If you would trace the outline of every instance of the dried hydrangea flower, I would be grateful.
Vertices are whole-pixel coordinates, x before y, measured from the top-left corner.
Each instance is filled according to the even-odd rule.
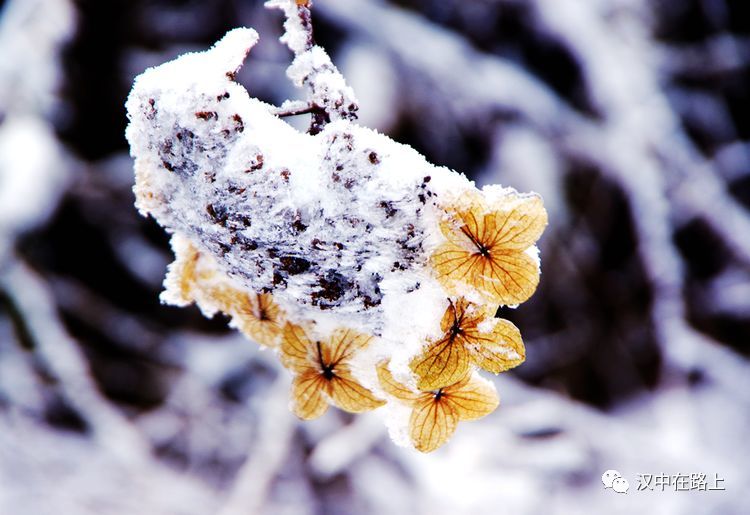
[[[455,303],[451,301],[441,321],[442,337],[425,348],[423,352],[411,361],[410,367],[418,378],[417,387],[421,390],[432,390],[453,384],[466,376],[472,363],[483,369],[497,374],[519,365],[525,358],[525,351],[519,330],[510,322],[504,319],[494,318],[494,309],[472,304],[460,297]]]
[[[210,293],[216,301],[225,307],[220,310],[233,318],[231,324],[250,339],[265,346],[274,347],[278,345],[281,335],[281,330],[285,319],[279,306],[274,302],[271,294],[265,293],[254,294],[231,288],[224,287],[211,289]]]
[[[498,396],[491,384],[474,373],[468,373],[456,383],[428,392],[415,392],[394,379],[389,369],[389,361],[378,364],[377,371],[382,388],[389,394],[413,408],[409,420],[409,434],[415,448],[423,452],[431,452],[447,442],[456,429],[458,422],[478,419],[491,413],[499,404]]]
[[[235,317],[238,329],[252,340],[267,346],[275,346],[280,339],[282,326],[284,319],[283,313],[278,305],[274,302],[271,294],[265,293],[247,294],[237,299],[230,312]]]
[[[336,329],[326,341],[311,340],[301,326],[288,323],[284,326],[281,347],[281,362],[294,373],[292,389],[292,403],[295,414],[303,419],[313,419],[319,417],[327,410],[329,402],[346,411],[354,413],[369,411],[385,404],[357,381],[352,375],[349,362],[355,353],[366,347],[373,338],[348,329]]]
[[[496,373],[521,363],[525,354],[518,331],[509,322],[493,318],[497,304],[519,304],[533,292],[540,276],[535,244],[547,220],[540,198],[497,186],[478,188],[462,174],[431,164],[413,149],[356,124],[357,99],[324,50],[311,42],[308,7],[293,0],[274,0],[268,4],[282,9],[287,17],[283,40],[296,54],[287,74],[294,84],[307,90],[310,98],[273,107],[253,97],[233,78],[258,37],[252,29],[234,29],[207,52],[188,54],[142,73],[136,80],[126,106],[130,122],[126,133],[135,162],[136,207],[170,232],[176,258],[167,275],[162,301],[180,306],[195,302],[207,317],[221,311],[230,316],[232,325],[256,342],[272,347],[294,376],[292,409],[301,418],[319,417],[331,403],[347,411],[361,412],[383,405],[377,362],[390,357],[392,370],[426,391],[408,394],[415,404],[411,422],[390,410],[381,410],[395,440],[410,426],[412,438],[398,441],[431,451],[452,435],[457,421],[484,415],[498,403],[493,389],[475,373],[477,367]],[[313,118],[309,133],[299,132],[280,117],[293,112],[310,112]],[[388,398],[397,405],[405,400],[391,390]]]
[[[195,302],[206,316],[210,316],[219,311],[231,317],[231,324],[252,340],[266,346],[274,347],[278,344],[285,319],[283,311],[273,300],[272,295],[267,293],[249,293],[220,270],[212,257],[200,251],[187,240],[179,235],[173,235],[172,245],[177,260],[171,265],[166,281],[167,289],[162,296],[164,301],[183,306]]]
[[[503,192],[504,197],[490,203],[479,195],[471,195],[468,201],[446,206],[447,215],[440,226],[447,242],[438,248],[432,256],[432,263],[442,283],[451,291],[460,291],[460,285],[468,285],[476,289],[488,302],[506,305],[516,305],[527,300],[537,287],[539,280],[539,268],[538,259],[528,252],[539,238],[547,224],[547,216],[540,197],[535,195],[521,196]]]

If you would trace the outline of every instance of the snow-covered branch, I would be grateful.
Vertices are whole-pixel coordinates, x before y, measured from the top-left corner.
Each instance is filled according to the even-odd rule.
[[[311,15],[312,1],[299,2],[295,0],[268,0],[265,5],[270,8],[279,8],[285,13],[284,34],[281,39],[295,55],[294,59],[286,74],[297,87],[303,87],[307,90],[308,100],[305,109],[300,109],[289,106],[282,106],[280,114],[287,115],[311,113],[312,117],[309,134],[317,134],[322,131],[326,124],[339,119],[353,120],[357,118],[358,103],[352,89],[346,85],[345,80],[334,65],[325,50],[314,43]]]

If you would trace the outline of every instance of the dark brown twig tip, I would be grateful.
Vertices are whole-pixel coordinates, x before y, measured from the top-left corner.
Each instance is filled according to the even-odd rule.
[[[303,27],[307,36],[305,50],[309,50],[315,45],[311,16],[311,2],[307,1],[303,2],[297,1],[298,9],[298,14]]]

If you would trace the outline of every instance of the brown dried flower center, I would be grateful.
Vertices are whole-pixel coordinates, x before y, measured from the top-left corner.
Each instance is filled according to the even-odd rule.
[[[322,366],[322,373],[323,377],[327,380],[332,380],[335,376],[334,371],[334,367],[331,365],[327,366]]]
[[[318,360],[321,370],[321,375],[327,380],[332,380],[335,376],[335,363],[326,363],[323,358],[320,342],[316,342],[317,349],[318,355]]]
[[[463,226],[461,229],[462,233],[468,237],[471,241],[477,248],[479,252],[478,252],[481,256],[486,257],[490,257],[490,252],[488,248],[481,242],[468,230],[466,226]]]

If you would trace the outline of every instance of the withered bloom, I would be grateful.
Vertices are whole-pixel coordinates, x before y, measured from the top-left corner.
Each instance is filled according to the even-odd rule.
[[[285,318],[281,309],[273,300],[271,293],[252,294],[240,289],[231,282],[230,278],[220,271],[212,258],[201,252],[191,243],[184,238],[172,242],[177,258],[170,268],[168,282],[172,284],[173,300],[182,304],[197,303],[203,311],[212,314],[219,310],[232,318],[232,324],[250,339],[265,346],[277,346]]]
[[[232,316],[232,322],[240,331],[251,339],[263,345],[270,346],[276,346],[280,340],[282,326],[284,322],[284,316],[278,305],[274,302],[271,294],[247,294],[238,290],[224,288],[213,292],[215,298],[224,297],[220,300],[226,307],[222,311]]]
[[[490,208],[482,197],[474,196],[465,205],[448,209],[446,219],[441,222],[441,231],[448,241],[439,247],[432,256],[431,263],[440,281],[449,291],[458,292],[461,284],[472,286],[490,302],[505,305],[516,305],[528,299],[537,287],[539,280],[539,269],[537,260],[525,252],[538,240],[547,223],[547,215],[539,196],[522,197],[509,194],[497,208]]]
[[[458,422],[481,418],[492,412],[499,404],[498,396],[492,385],[475,374],[469,374],[454,384],[428,392],[414,392],[405,385],[395,380],[388,368],[388,360],[378,364],[377,372],[382,387],[389,394],[412,407],[409,423],[409,436],[416,449],[422,452],[431,452],[447,442],[456,429]]]
[[[295,86],[307,88],[309,109],[295,102],[276,108],[251,97],[235,78],[248,52],[258,41],[258,32],[248,28],[233,29],[210,50],[179,57],[171,63],[149,69],[136,79],[126,105],[130,122],[126,132],[135,168],[136,206],[143,216],[152,216],[170,235],[176,260],[169,268],[161,301],[182,307],[194,302],[208,318],[221,311],[231,318],[231,325],[262,345],[271,346],[293,377],[293,412],[305,420],[321,416],[331,404],[350,412],[368,411],[386,403],[377,396],[411,404],[410,435],[418,450],[431,451],[447,440],[460,420],[474,419],[492,411],[498,402],[492,385],[478,376],[479,368],[498,373],[521,363],[526,356],[518,330],[510,322],[493,317],[498,304],[515,305],[527,300],[539,283],[539,262],[535,245],[548,220],[540,198],[498,186],[478,188],[462,174],[428,163],[418,152],[353,122],[358,105],[350,87],[323,50],[312,43],[310,17],[311,0],[275,0],[266,3],[285,12],[287,32],[281,39],[296,56],[287,71]],[[407,358],[408,386],[398,385],[378,361],[387,357]],[[313,119],[308,133],[300,132],[279,118],[312,110]],[[375,384],[376,372],[390,394]],[[321,333],[322,327],[349,328]]]
[[[356,413],[372,410],[386,403],[377,398],[354,378],[348,363],[355,353],[368,345],[372,338],[348,329],[338,329],[324,342],[311,340],[300,326],[288,323],[284,326],[281,347],[281,362],[295,374],[292,387],[293,410],[297,416],[303,419],[313,419],[319,417],[327,410],[329,402],[346,411]]]
[[[484,308],[469,303],[463,298],[451,303],[441,319],[442,338],[429,344],[422,353],[411,361],[410,367],[419,379],[417,385],[420,390],[432,390],[456,383],[467,374],[472,363],[483,369],[497,374],[514,367],[523,362],[525,358],[525,351],[519,330],[510,322],[506,320],[493,318],[493,313]]]

